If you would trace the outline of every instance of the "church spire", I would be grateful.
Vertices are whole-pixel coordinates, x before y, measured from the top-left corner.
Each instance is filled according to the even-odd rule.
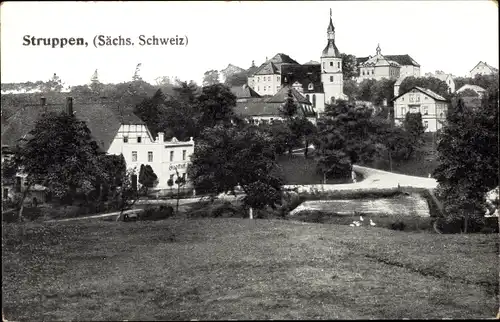
[[[335,28],[334,28],[332,20],[332,10],[330,7],[330,19],[329,24],[327,29],[328,39],[334,39]]]
[[[376,49],[376,51],[377,55],[381,55],[381,49],[379,43]]]

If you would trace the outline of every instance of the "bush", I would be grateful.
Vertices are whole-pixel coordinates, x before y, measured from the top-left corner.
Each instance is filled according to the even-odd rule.
[[[194,205],[191,208],[188,212],[188,217],[195,218],[208,218],[206,217],[215,218],[241,218],[245,216],[245,211],[239,207],[234,206],[234,205],[227,201],[223,202],[205,202]]]
[[[163,220],[171,217],[174,216],[174,210],[172,206],[168,205],[162,205],[158,207],[149,207],[145,209],[138,215],[138,219],[142,221],[150,221]],[[124,219],[126,222],[125,218],[124,216]]]

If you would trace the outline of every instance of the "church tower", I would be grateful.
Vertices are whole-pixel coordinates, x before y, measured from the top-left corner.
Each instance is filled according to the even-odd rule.
[[[330,19],[327,31],[327,35],[328,41],[327,45],[323,51],[321,57],[321,79],[323,84],[325,96],[325,104],[331,104],[336,99],[344,99],[343,88],[342,57],[341,59],[340,53],[335,44],[335,29],[332,20],[332,11],[330,8]]]

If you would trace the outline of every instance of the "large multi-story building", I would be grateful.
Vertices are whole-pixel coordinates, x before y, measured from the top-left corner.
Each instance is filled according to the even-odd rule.
[[[407,113],[421,113],[422,117],[422,121],[426,132],[435,132],[442,128],[448,110],[449,102],[443,97],[431,91],[431,90],[419,87],[413,87],[412,89],[398,96],[393,99],[394,105],[394,118],[396,125],[401,125],[405,118]]]
[[[409,76],[420,77],[420,65],[411,57],[407,54],[403,55],[382,55],[380,47],[378,44],[375,56],[362,57],[358,57],[357,60],[359,76],[356,80],[360,81],[367,79],[398,78],[404,79],[404,78]]]
[[[453,77],[453,76],[454,75],[445,73],[442,71],[435,71],[435,73],[426,73],[425,76],[428,77],[432,77],[437,78],[443,81],[448,85],[448,89],[449,93],[454,93],[455,91],[455,83]]]
[[[299,92],[304,94],[310,100],[311,104],[317,113],[323,113],[325,104],[330,104],[336,99],[346,99],[343,90],[342,58],[338,49],[335,43],[335,30],[330,13],[330,20],[327,29],[327,44],[322,52],[319,63],[312,61],[302,65],[286,54],[279,53],[259,67],[253,74],[249,76],[248,85],[261,96],[271,96],[275,95],[285,86],[289,86],[294,88]]]
[[[177,174],[187,179],[186,189],[191,187],[187,176],[187,167],[190,162],[190,158],[194,151],[194,142],[192,138],[188,141],[179,141],[175,138],[165,140],[164,133],[160,133],[154,138],[143,121],[128,109],[121,109],[114,103],[108,100],[101,100],[97,102],[74,102],[69,97],[66,106],[59,104],[47,104],[44,97],[40,105],[29,104],[20,108],[2,124],[2,149],[15,145],[19,139],[25,136],[33,129],[36,122],[46,112],[61,112],[65,110],[69,113],[73,113],[78,119],[85,122],[90,130],[93,139],[98,145],[101,150],[109,154],[123,155],[128,169],[135,169],[138,176],[140,165],[150,165],[158,177],[157,189],[169,189],[167,182],[170,178],[176,178]],[[132,180],[136,180],[137,176],[133,175]]]

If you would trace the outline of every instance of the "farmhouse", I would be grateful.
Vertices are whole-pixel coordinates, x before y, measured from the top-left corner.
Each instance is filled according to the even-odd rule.
[[[442,123],[446,118],[449,102],[443,97],[427,89],[419,87],[413,87],[412,89],[398,96],[393,99],[394,105],[394,115],[395,123],[401,125],[407,113],[421,113],[422,117],[422,121],[426,132],[435,132],[443,127]]]
[[[175,177],[177,172],[188,180],[186,188],[190,187],[186,172],[190,157],[194,151],[194,142],[192,138],[188,141],[183,142],[173,138],[169,141],[165,141],[164,133],[159,133],[157,137],[153,137],[144,122],[127,108],[122,108],[110,100],[103,99],[93,102],[73,102],[72,98],[68,96],[66,105],[62,104],[53,104],[47,103],[44,97],[38,105],[29,104],[19,108],[14,114],[2,122],[2,147],[6,149],[16,145],[19,139],[25,136],[33,129],[36,122],[44,113],[65,111],[73,114],[80,120],[85,121],[90,130],[92,137],[96,142],[101,150],[109,154],[123,155],[129,169],[136,169],[137,175],[142,164],[151,166],[158,177],[157,189],[168,189],[167,180]],[[136,180],[136,176],[132,176],[132,180]],[[23,186],[21,178],[20,185]]]

